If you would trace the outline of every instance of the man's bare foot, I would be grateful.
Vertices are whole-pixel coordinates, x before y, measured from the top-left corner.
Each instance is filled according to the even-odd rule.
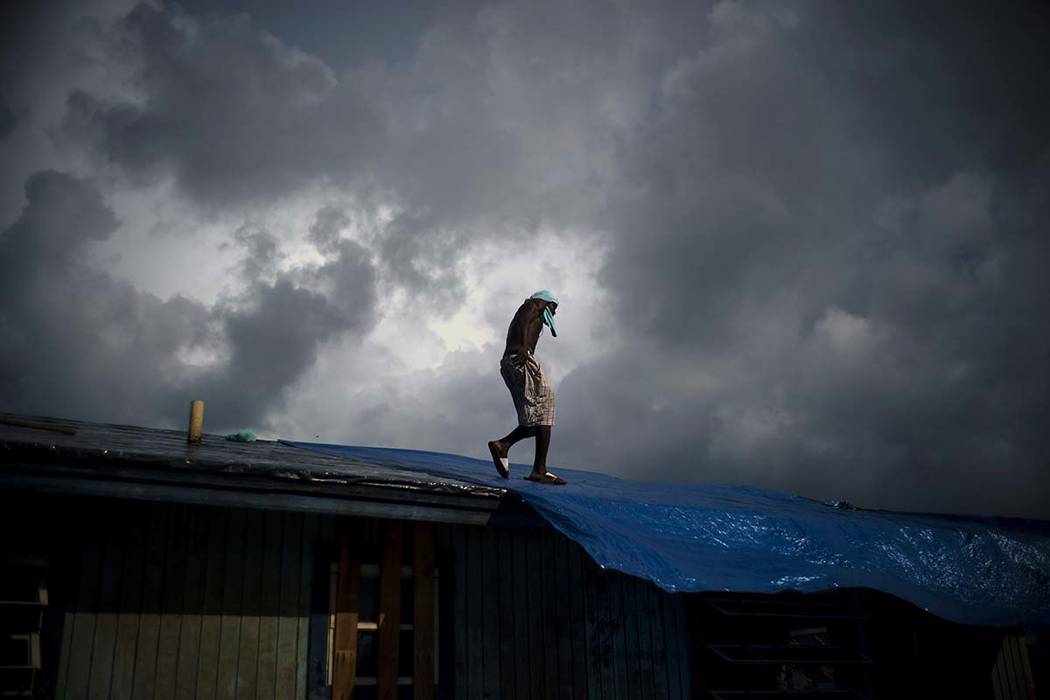
[[[536,473],[534,472],[524,477],[524,479],[544,484],[563,485],[567,483],[565,480],[548,471],[544,473]]]
[[[509,478],[509,468],[508,449],[504,444],[498,441],[488,441],[488,447],[495,467],[500,476],[504,478]]]

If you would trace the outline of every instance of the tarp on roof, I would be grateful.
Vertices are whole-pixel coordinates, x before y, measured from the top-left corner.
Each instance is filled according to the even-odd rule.
[[[647,579],[669,592],[731,591],[771,593],[790,590],[812,592],[841,587],[866,587],[895,595],[948,620],[978,625],[1050,624],[1050,522],[1041,521],[841,509],[813,500],[753,487],[623,480],[603,474],[565,469],[555,470],[570,482],[565,486],[538,485],[521,478],[530,468],[514,464],[510,480],[501,479],[488,461],[431,452],[304,443],[288,443],[357,460],[507,488],[518,495],[561,532],[582,546],[599,565]]]

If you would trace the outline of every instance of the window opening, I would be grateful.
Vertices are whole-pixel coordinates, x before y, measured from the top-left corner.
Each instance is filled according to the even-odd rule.
[[[355,691],[355,696],[366,700],[374,695],[377,678],[380,566],[376,563],[361,563],[360,568],[360,585],[358,595],[357,658],[354,685],[364,691],[361,695]],[[399,626],[398,684],[401,695],[407,686],[410,699],[414,667],[414,624],[405,620],[414,620],[414,579],[412,566],[402,565],[401,570],[401,622]],[[339,562],[330,563],[328,582],[328,615],[326,657],[326,687],[332,687],[335,656],[336,603],[339,574]],[[439,621],[440,575],[439,567],[435,566],[433,574],[434,685],[439,686]]]

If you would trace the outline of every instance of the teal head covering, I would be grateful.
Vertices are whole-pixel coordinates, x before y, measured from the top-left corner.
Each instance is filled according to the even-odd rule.
[[[557,305],[558,301],[551,291],[545,290],[540,290],[531,295],[528,299],[537,299],[546,301]],[[544,308],[544,323],[549,327],[553,337],[557,337],[557,333],[555,327],[553,315],[549,308]]]

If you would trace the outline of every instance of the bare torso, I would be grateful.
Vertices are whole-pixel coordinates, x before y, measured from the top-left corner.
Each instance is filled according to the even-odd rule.
[[[517,311],[509,326],[504,357],[516,354],[533,354],[543,325],[543,311],[546,306],[546,302],[538,299],[531,299],[525,301]]]

